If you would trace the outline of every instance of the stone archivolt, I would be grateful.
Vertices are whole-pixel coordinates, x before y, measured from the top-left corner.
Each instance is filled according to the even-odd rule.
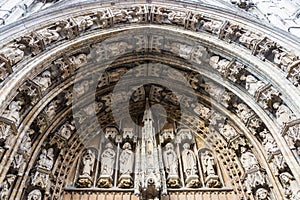
[[[47,199],[76,198],[77,191],[96,186],[101,189],[112,187],[116,194],[121,191],[124,196],[130,187],[142,196],[149,195],[152,188],[139,179],[148,175],[154,183],[157,194],[148,198],[154,198],[167,192],[171,196],[182,188],[204,198],[206,194],[201,188],[223,187],[215,190],[219,197],[223,196],[256,199],[298,199],[299,174],[295,168],[299,166],[299,141],[297,112],[293,112],[297,106],[291,105],[291,98],[277,82],[254,70],[248,61],[243,61],[243,55],[235,59],[229,51],[220,52],[219,48],[210,48],[206,40],[199,44],[192,40],[176,42],[171,33],[166,39],[161,33],[151,37],[152,44],[148,42],[149,34],[136,34],[133,39],[111,41],[106,43],[100,43],[98,38],[81,46],[73,44],[76,50],[57,54],[41,67],[18,83],[20,87],[14,89],[14,94],[6,98],[10,100],[2,106],[2,117],[0,121],[1,166],[11,166],[6,168],[1,168],[1,198]],[[95,10],[84,15],[75,15],[44,26],[4,44],[0,52],[0,60],[2,87],[13,80],[9,79],[27,68],[25,64],[46,52],[50,52],[63,43],[84,37],[96,30],[113,30],[117,27],[151,24],[171,29],[175,26],[206,37],[211,34],[219,43],[246,48],[251,58],[263,60],[256,62],[268,66],[277,66],[292,84],[298,87],[297,70],[299,58],[287,49],[258,31],[252,31],[234,21],[221,20],[205,13],[177,9],[167,5],[139,4],[132,7],[123,7]],[[180,138],[180,130],[163,132],[167,138],[153,143],[156,149],[151,155],[160,162],[154,174],[143,174],[148,170],[134,171],[139,168],[137,163],[131,168],[132,162],[120,162],[115,157],[120,156],[134,160],[142,159],[143,145],[129,135],[133,127],[127,127],[129,136],[124,138],[125,129],[105,132],[106,139],[116,145],[117,149],[109,147],[86,148],[84,141],[96,134],[98,120],[103,127],[118,123],[113,120],[111,102],[112,98],[111,91],[117,83],[134,65],[138,62],[140,71],[132,77],[138,79],[150,73],[152,79],[161,78],[157,74],[170,78],[178,88],[183,89],[182,83],[187,81],[197,96],[196,100],[188,92],[178,97],[166,88],[159,85],[151,84],[138,88],[133,94],[132,114],[141,115],[147,96],[152,104],[159,103],[167,107],[167,116],[175,122],[179,120],[180,106],[185,106],[187,112],[182,113],[182,123],[190,128],[183,132],[190,132],[193,138],[188,148],[184,140],[173,145],[167,145],[168,138]],[[78,105],[92,93],[91,88],[95,83],[87,78],[108,63],[112,59],[116,59],[113,67],[106,69],[96,87],[96,120],[76,129],[75,122],[90,121],[88,117],[93,111],[90,104],[86,102],[77,114],[71,116],[71,107],[73,96],[78,97]],[[95,57],[97,62],[84,76],[76,73],[90,63]],[[165,64],[176,69],[179,77],[159,67]],[[118,165],[117,169],[102,169],[101,158],[109,165]],[[114,96],[121,107],[127,103],[120,93],[119,97]],[[148,56],[135,56],[132,52],[153,54]],[[168,164],[168,160],[178,161],[177,165]],[[190,65],[184,59],[189,60],[200,69]],[[275,132],[280,130],[285,142]],[[145,67],[148,62],[153,63],[155,67]],[[125,110],[120,110],[119,115],[126,114]],[[118,58],[122,53],[129,57]],[[28,181],[27,186],[22,185],[22,181]],[[84,135],[80,134],[81,130],[86,130]],[[181,76],[186,77],[181,80],[176,79]],[[119,175],[115,170],[121,168]]]

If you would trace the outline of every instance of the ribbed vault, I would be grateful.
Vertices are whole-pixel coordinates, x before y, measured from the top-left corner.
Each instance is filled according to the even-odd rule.
[[[0,50],[1,83],[0,87],[1,137],[1,194],[9,199],[31,199],[32,191],[40,190],[42,199],[95,198],[103,193],[114,193],[116,199],[120,192],[123,197],[134,198],[133,189],[76,188],[75,176],[82,156],[88,147],[106,136],[107,128],[116,128],[121,133],[128,126],[140,131],[147,98],[157,121],[156,128],[162,131],[170,123],[178,133],[181,129],[189,129],[195,138],[195,148],[211,150],[216,159],[222,186],[217,188],[199,187],[181,190],[184,192],[192,192],[195,197],[223,198],[256,199],[297,199],[300,191],[297,185],[300,181],[299,164],[299,155],[300,141],[298,124],[300,91],[298,87],[299,81],[299,49],[297,40],[281,32],[223,10],[189,4],[179,4],[171,2],[139,3],[135,2],[113,4],[86,3],[48,11],[46,17],[36,14],[36,20],[27,19],[24,26],[16,23],[17,30],[3,29],[3,44]],[[53,148],[52,163],[48,171],[39,171],[38,168],[43,152]],[[245,165],[245,153],[255,156],[258,162],[254,168]],[[171,188],[169,194],[171,198],[178,196],[178,191]],[[264,198],[259,196],[260,191],[265,191],[268,195]],[[45,178],[36,182],[36,177],[42,174]]]

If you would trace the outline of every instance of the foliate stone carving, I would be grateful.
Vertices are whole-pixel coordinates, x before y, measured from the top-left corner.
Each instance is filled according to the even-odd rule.
[[[42,74],[34,78],[33,80],[36,84],[40,86],[42,92],[45,92],[51,84],[51,75],[50,71],[44,71]]]
[[[168,173],[167,179],[167,183],[169,186],[170,187],[180,187],[180,184],[178,172],[178,158],[176,153],[175,153],[173,144],[169,143],[167,144],[166,145],[166,149],[163,154],[164,164],[166,169],[167,175]]]
[[[112,185],[114,169],[115,158],[116,154],[111,143],[107,143],[105,146],[105,149],[101,155],[101,174],[97,184],[98,184],[99,187],[112,187]]]
[[[214,158],[212,154],[209,150],[204,150],[206,151],[201,152],[201,160],[203,168],[205,175],[205,183],[206,187],[213,188],[222,186],[221,185],[216,168],[216,163]]]
[[[199,180],[199,176],[197,175],[198,171],[197,164],[197,160],[194,152],[190,149],[190,144],[188,143],[184,143],[186,144],[183,144],[182,158],[183,162],[183,169],[185,176],[185,181],[186,187],[198,187],[200,183]]]
[[[9,198],[9,196],[11,192],[13,184],[16,178],[16,176],[12,174],[8,174],[7,176],[6,174],[6,178],[3,183],[0,184],[0,199],[3,200],[8,200]]]
[[[269,84],[259,90],[257,94],[256,99],[261,105],[264,109],[268,110],[273,111],[274,106],[272,105],[276,103],[281,103],[282,100],[281,99],[280,94],[274,87]]]
[[[40,190],[36,189],[32,191],[28,194],[27,200],[42,200],[42,194]]]
[[[160,143],[163,143],[172,141],[176,138],[175,137],[174,131],[172,127],[168,127],[170,128],[165,128],[161,131],[160,136]]]
[[[82,171],[77,181],[77,185],[80,187],[84,187],[87,188],[91,187],[93,183],[92,176],[94,171],[94,167],[96,159],[96,155],[95,154],[91,149],[87,149],[85,153],[83,155],[81,159],[82,164],[83,166]]]
[[[294,177],[289,173],[288,172],[284,172],[279,175],[279,178],[282,184],[285,191],[285,196],[287,199],[296,200],[300,199],[300,189],[299,185],[296,181]]]
[[[134,160],[134,154],[131,149],[131,144],[127,142],[123,145],[123,150],[121,154],[120,155],[119,162],[120,160],[120,175],[119,182],[118,186],[122,188],[128,188],[132,186],[133,185],[133,181],[132,177]]]

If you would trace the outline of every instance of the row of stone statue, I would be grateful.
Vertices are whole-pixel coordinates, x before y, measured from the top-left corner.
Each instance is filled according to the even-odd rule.
[[[177,152],[176,151],[172,143],[166,144],[162,155],[164,168],[167,175],[167,183],[168,187],[178,188],[183,186],[190,187],[197,187],[201,186],[200,177],[204,178],[205,187],[220,187],[221,185],[216,161],[211,152],[207,149],[200,151],[199,156],[194,151],[190,149],[191,145],[187,143],[183,144],[181,153]],[[135,158],[135,154],[132,150],[132,145],[127,141],[123,146],[118,160],[117,157],[117,153],[111,143],[107,143],[100,157],[100,175],[97,181],[97,187],[113,187],[114,173],[116,168],[119,172],[118,187],[125,188],[133,187],[134,174],[140,170],[134,169]],[[96,170],[97,151],[94,149],[88,149],[82,154],[77,185],[79,187],[92,187]],[[115,163],[117,159],[119,163]],[[181,156],[181,163],[179,160]],[[157,165],[160,163],[153,163]],[[178,145],[178,150],[180,149]]]

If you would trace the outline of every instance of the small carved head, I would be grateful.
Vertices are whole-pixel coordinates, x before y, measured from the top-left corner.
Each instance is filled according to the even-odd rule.
[[[186,143],[183,145],[184,150],[185,149],[190,149],[190,144]]]
[[[42,199],[42,195],[40,191],[41,190],[36,189],[32,191],[31,191],[28,196],[28,200],[41,200]]]
[[[131,144],[127,142],[123,145],[123,149],[127,149],[131,150]]]
[[[173,150],[174,148],[173,144],[172,143],[168,143],[167,145],[166,143],[166,149],[169,150]]]

